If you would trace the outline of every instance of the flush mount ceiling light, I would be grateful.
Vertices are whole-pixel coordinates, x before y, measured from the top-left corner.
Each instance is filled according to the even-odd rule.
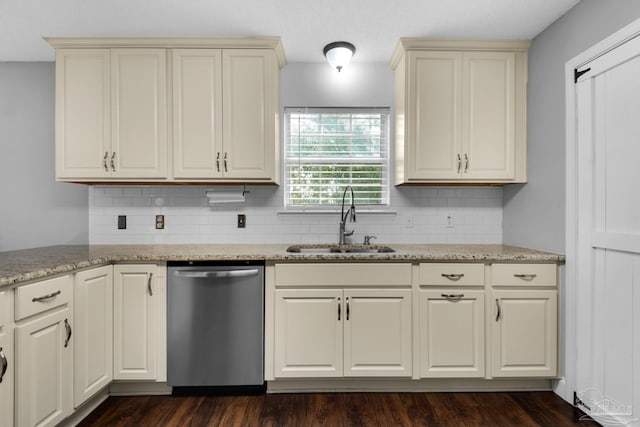
[[[338,41],[327,44],[324,48],[323,52],[329,64],[340,72],[343,67],[349,64],[350,61],[356,50],[354,45],[348,42],[342,41]]]

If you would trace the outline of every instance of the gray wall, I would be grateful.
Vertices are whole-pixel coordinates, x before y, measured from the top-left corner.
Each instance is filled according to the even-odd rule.
[[[513,185],[504,187],[503,235],[504,243],[558,252],[565,252],[565,96],[564,67],[566,62],[609,35],[640,17],[640,0],[583,0],[534,39],[529,54],[528,115],[528,161],[529,179],[526,185]]]
[[[0,251],[13,250],[39,246],[88,242],[88,191],[85,185],[56,183],[54,177],[54,63],[0,63]]]

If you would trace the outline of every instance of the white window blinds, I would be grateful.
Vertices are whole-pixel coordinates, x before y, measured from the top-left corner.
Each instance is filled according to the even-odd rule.
[[[285,203],[287,207],[316,206],[314,207],[340,205],[345,186],[352,185],[357,205],[387,205],[389,196],[389,108],[285,108]]]

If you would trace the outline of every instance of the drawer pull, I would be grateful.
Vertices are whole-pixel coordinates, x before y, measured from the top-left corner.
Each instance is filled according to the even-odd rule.
[[[338,297],[338,321],[342,320],[341,319],[341,299],[342,298]]]
[[[350,310],[349,297],[347,297],[346,300],[346,320],[349,320],[350,314]]]
[[[8,369],[8,362],[1,346],[0,348],[0,369],[1,367],[0,374],[0,383],[2,383],[3,378]]]
[[[497,314],[496,315],[496,322],[499,321],[501,314],[501,310],[499,302],[499,299],[496,299]]]
[[[32,298],[32,302],[40,302],[48,300],[54,298],[62,293],[61,292],[60,290],[57,291],[52,293],[44,296]]]
[[[534,279],[538,275],[534,274],[514,274],[514,277],[529,281]]]
[[[456,302],[461,300],[464,296],[464,294],[444,294],[444,293],[440,295],[449,301]]]
[[[152,281],[153,273],[149,273],[148,278],[148,282],[147,284],[149,296],[153,296],[152,283]]]
[[[65,329],[67,334],[64,343],[64,347],[67,348],[72,335],[72,329],[67,319],[65,319],[64,322]]]
[[[460,273],[454,274],[450,274],[442,273],[442,277],[444,277],[453,281],[457,281],[464,277],[464,274]]]

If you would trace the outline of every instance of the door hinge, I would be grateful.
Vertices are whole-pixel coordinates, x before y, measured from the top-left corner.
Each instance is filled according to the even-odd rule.
[[[578,79],[584,74],[590,71],[592,69],[590,68],[586,68],[586,69],[579,71],[578,69],[574,69],[574,83],[577,83]]]
[[[576,407],[579,405],[585,408],[590,411],[591,411],[591,408],[584,403],[578,396],[576,391],[574,391],[573,394],[573,406]]]

